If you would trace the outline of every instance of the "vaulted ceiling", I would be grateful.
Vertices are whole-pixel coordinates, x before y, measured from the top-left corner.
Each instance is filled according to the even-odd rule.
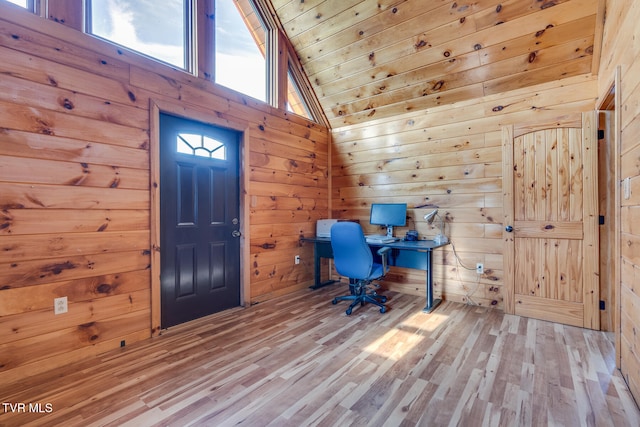
[[[498,93],[521,87],[588,73],[597,73],[602,15],[602,2],[597,0],[280,0],[272,0],[272,4],[305,70],[330,123],[333,128],[397,115],[403,113]]]

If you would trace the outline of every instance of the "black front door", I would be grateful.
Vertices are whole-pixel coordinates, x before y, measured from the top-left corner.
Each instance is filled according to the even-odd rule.
[[[234,131],[161,113],[160,118],[160,167],[161,289],[161,326],[165,328],[240,305],[239,172],[239,133]]]

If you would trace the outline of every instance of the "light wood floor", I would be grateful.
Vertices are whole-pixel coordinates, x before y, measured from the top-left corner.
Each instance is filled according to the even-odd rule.
[[[614,347],[608,334],[502,314],[495,310],[444,302],[433,314],[422,313],[424,298],[390,293],[389,312],[382,314],[372,306],[358,307],[349,318],[343,313],[347,303],[330,304],[332,297],[347,290],[345,286],[336,285],[316,291],[304,291],[245,309],[237,309],[171,329],[158,338],[124,348],[74,366],[0,387],[3,402],[38,402],[53,405],[51,414],[4,413],[0,407],[0,425],[187,426],[191,425],[224,426],[236,425],[251,426],[448,426],[640,426],[640,414],[620,374],[614,367]]]

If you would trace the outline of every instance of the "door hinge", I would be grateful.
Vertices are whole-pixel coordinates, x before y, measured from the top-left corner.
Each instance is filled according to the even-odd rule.
[[[599,309],[602,311],[606,310],[605,309],[605,301],[601,300],[599,302]]]
[[[604,215],[600,215],[599,218],[599,225],[604,225],[605,223],[605,217]]]

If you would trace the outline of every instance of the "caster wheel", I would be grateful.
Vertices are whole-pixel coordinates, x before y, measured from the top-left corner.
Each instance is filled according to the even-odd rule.
[[[349,307],[346,311],[347,316],[348,315],[351,315],[352,311],[351,307],[350,309]]]
[[[337,299],[333,299],[332,302],[333,305],[336,305],[338,303]]]
[[[386,303],[387,301],[387,297],[385,296],[383,296],[379,299],[381,299],[381,302]]]
[[[386,307],[381,307],[380,309],[380,313],[385,313],[386,311]]]

